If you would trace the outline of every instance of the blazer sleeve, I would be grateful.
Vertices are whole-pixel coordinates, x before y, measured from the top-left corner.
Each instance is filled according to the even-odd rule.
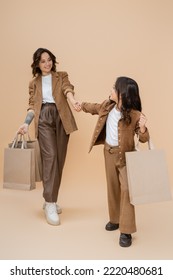
[[[83,102],[81,105],[82,110],[86,113],[89,113],[93,115],[98,115],[100,111],[101,107],[101,104],[95,103],[93,103]]]
[[[147,142],[149,139],[149,132],[147,126],[146,129],[144,133],[140,132],[140,128],[138,132],[139,136],[139,141],[143,143]]]
[[[138,135],[139,135],[139,141],[142,143],[144,143],[148,141],[150,136],[149,137],[149,132],[147,126],[145,131],[143,134],[140,130],[139,123],[138,124],[140,116],[141,113],[139,111],[138,116],[136,123],[135,133]]]
[[[74,91],[74,86],[70,83],[67,72],[62,72],[62,91],[66,97],[68,92],[72,92],[73,96],[75,94]]]
[[[29,106],[27,110],[34,110],[34,81],[33,80],[29,82]]]

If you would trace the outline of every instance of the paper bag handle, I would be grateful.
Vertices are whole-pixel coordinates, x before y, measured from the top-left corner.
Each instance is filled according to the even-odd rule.
[[[20,134],[20,140],[19,138],[19,134],[16,134],[16,135],[13,140],[12,143],[12,144],[11,148],[15,148],[19,140],[20,142],[21,140],[21,149],[26,149],[27,147],[27,142],[24,135]]]
[[[148,149],[151,150],[155,149],[154,145],[151,139],[152,138],[149,138],[148,143]],[[140,151],[139,144],[139,135],[137,135],[137,141],[135,143],[135,149],[136,151]]]

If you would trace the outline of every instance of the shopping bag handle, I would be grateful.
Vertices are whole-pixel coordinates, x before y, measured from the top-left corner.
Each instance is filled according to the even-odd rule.
[[[149,138],[148,143],[148,149],[151,150],[155,149],[154,145],[151,139],[152,138]],[[136,139],[137,137],[137,139],[135,143],[135,149],[136,151],[140,151],[139,144],[139,135],[137,135]]]
[[[26,149],[27,147],[27,142],[25,136],[26,135],[19,134],[17,133],[14,138],[12,142],[12,144],[11,148],[15,148],[17,145],[18,141],[21,141],[21,149]]]

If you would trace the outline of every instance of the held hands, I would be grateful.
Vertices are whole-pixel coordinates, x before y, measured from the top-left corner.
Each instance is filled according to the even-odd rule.
[[[75,103],[73,105],[74,110],[78,112],[82,111],[81,110],[81,105],[79,101],[75,101]]]
[[[76,101],[72,93],[70,92],[68,92],[67,95],[67,97],[71,104],[74,110],[78,112],[81,111],[81,103],[78,101]]]
[[[71,99],[70,101],[72,106],[75,111],[80,112],[81,110],[81,103],[80,102],[75,100],[76,99]]]
[[[72,106],[75,111],[80,112],[81,110],[81,103],[80,102],[75,100],[76,99],[71,99],[73,100],[70,100]]]
[[[141,115],[139,121],[140,132],[143,133],[146,131],[146,126],[145,125],[147,121],[147,119],[145,115],[141,113]]]

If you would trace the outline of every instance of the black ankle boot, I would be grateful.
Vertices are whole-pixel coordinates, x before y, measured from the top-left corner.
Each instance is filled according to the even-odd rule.
[[[132,242],[132,238],[131,234],[120,233],[122,234],[120,234],[119,245],[122,247],[127,247],[131,246]]]
[[[110,222],[108,222],[105,227],[106,230],[109,231],[117,230],[119,228],[119,224],[115,224]]]

